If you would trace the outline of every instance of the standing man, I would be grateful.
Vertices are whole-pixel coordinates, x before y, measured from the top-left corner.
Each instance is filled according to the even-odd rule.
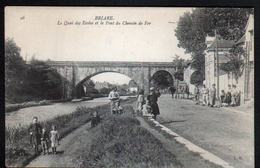
[[[212,84],[212,89],[210,91],[210,104],[212,108],[215,104],[216,95],[216,91],[215,84]]]
[[[231,103],[231,97],[232,97],[231,93],[232,91],[231,86],[229,83],[227,92],[226,97],[226,102],[228,105],[229,107]]]
[[[205,85],[203,85],[202,94],[203,92],[203,105],[208,105],[208,96],[209,92],[208,87],[207,89]]]
[[[156,92],[154,87],[152,87],[151,89],[150,87],[150,92],[148,96],[147,97],[147,101],[148,99],[152,110],[152,114],[154,115],[153,117],[156,121],[156,116],[160,114],[159,109],[159,107],[157,103],[158,97],[159,97],[157,93]]]
[[[172,97],[173,98],[174,98],[174,94],[176,90],[174,86],[172,86],[168,89],[171,91]]]
[[[38,122],[38,118],[37,117],[33,117],[33,124],[30,125],[29,129],[30,137],[30,141],[35,151],[34,150],[35,154],[36,156],[39,152],[39,145],[41,145],[41,141],[42,127],[36,122]]]
[[[113,110],[115,107],[115,102],[118,101],[119,101],[119,97],[120,97],[117,91],[117,88],[116,87],[114,88],[113,89],[109,94],[110,103],[111,107],[111,115],[113,115]]]
[[[198,84],[196,84],[195,87],[194,91],[196,103],[195,105],[199,105],[200,103],[199,98],[200,94],[199,91]]]
[[[236,87],[236,85],[232,85],[232,90],[231,94],[232,96],[232,100],[231,104],[232,106],[236,106],[237,104],[237,99],[238,93]]]

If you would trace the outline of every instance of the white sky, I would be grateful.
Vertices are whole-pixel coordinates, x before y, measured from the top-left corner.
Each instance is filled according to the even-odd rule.
[[[34,55],[37,59],[44,60],[50,59],[57,61],[130,61],[161,62],[171,62],[176,54],[185,59],[189,59],[190,55],[184,54],[184,50],[177,47],[178,41],[175,35],[174,29],[176,28],[179,17],[186,11],[191,11],[191,8],[121,8],[69,7],[5,7],[5,37],[13,38],[16,43],[21,49],[21,55],[28,60]],[[95,16],[113,16],[115,22],[117,21],[121,22],[121,25],[82,25],[83,21],[96,23]],[[152,23],[149,25],[122,25],[123,21],[133,22],[134,21],[138,23],[147,21]],[[64,21],[73,22],[73,25],[64,25]],[[80,25],[75,25],[76,20],[82,23]],[[57,25],[58,21],[62,22],[62,25]],[[168,22],[176,22],[174,24]]]

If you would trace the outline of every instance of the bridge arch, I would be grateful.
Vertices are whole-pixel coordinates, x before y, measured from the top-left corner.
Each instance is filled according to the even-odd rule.
[[[165,84],[166,87],[170,86],[174,86],[175,79],[173,74],[172,74],[166,70],[157,70],[157,71],[152,74],[154,75],[151,75],[151,82],[154,81],[160,85]],[[155,80],[160,80],[159,82]],[[153,85],[153,83],[150,84]]]
[[[132,79],[130,80],[133,81],[137,86],[138,84],[134,79],[127,75],[116,71],[99,71],[101,72],[96,72],[87,76],[81,80],[81,81],[77,83],[75,87],[76,89],[75,93],[77,98],[81,98],[82,96],[82,94],[81,94],[83,90],[83,84],[90,79],[95,76],[99,74],[105,73],[107,72],[111,72],[121,74],[126,76]]]

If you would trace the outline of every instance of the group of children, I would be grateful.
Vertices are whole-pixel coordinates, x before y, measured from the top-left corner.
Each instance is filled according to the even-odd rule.
[[[219,106],[239,106],[240,104],[240,94],[236,89],[236,85],[232,85],[232,89],[231,90],[231,85],[228,85],[228,89],[226,93],[224,90],[221,90],[220,95],[220,99],[221,105]],[[204,84],[203,87],[201,90],[202,96],[202,105],[209,105],[213,106],[215,105],[216,95],[216,91],[215,84],[213,84],[211,89],[209,90]],[[198,86],[197,84],[194,90],[196,102],[196,105],[200,104],[199,96],[200,98],[200,92],[198,88]]]
[[[45,127],[43,127],[39,124],[38,123],[38,119],[39,118],[35,117],[33,119],[33,124],[31,124],[29,128],[30,142],[34,149],[34,151],[36,155],[39,154],[39,146],[43,147],[42,148],[42,151],[44,155],[46,154],[50,154],[49,149],[50,145],[52,149],[52,154],[57,154],[57,148],[60,144],[59,143],[59,133],[58,133],[56,125],[52,125],[52,130],[49,132],[47,131]],[[95,111],[92,113],[91,122],[91,127],[95,127],[96,126],[100,123],[101,119],[97,111]]]
[[[139,93],[136,106],[136,112],[140,114],[140,115],[147,116],[152,116],[152,117],[154,116],[152,112],[152,106],[151,108],[149,100],[148,98],[144,99],[146,98],[142,95],[144,95],[144,90],[141,89],[139,92]]]
[[[49,152],[49,143],[51,143],[52,150],[52,154],[56,154],[56,149],[59,144],[59,135],[57,130],[56,129],[56,125],[52,125],[52,129],[49,134],[44,127],[41,127],[41,125],[37,123],[39,118],[35,117],[33,119],[33,124],[29,127],[30,137],[30,141],[35,151],[35,155],[39,153],[39,146],[41,145],[43,152],[44,156],[47,152],[47,154],[51,154]]]

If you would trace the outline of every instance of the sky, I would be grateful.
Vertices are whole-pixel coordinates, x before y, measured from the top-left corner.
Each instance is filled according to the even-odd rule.
[[[112,8],[104,7],[5,7],[5,38],[9,37],[14,39],[16,43],[21,49],[21,55],[25,60],[30,60],[33,55],[38,60],[70,61],[131,61],[154,62],[171,62],[176,54],[185,59],[190,59],[190,55],[184,53],[183,49],[177,47],[178,42],[174,31],[180,16],[187,11],[191,11],[191,8],[152,8],[148,7],[136,8],[110,7]],[[120,25],[115,24],[120,22]]]

